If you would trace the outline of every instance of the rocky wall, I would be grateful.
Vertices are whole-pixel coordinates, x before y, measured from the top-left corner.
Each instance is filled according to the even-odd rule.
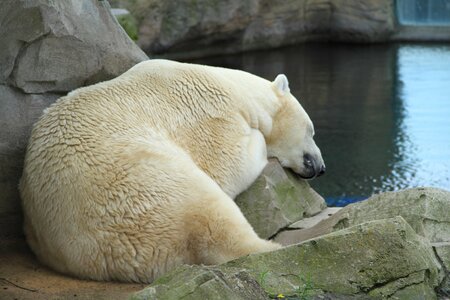
[[[25,150],[32,126],[46,108],[58,98],[75,88],[116,77],[138,62],[148,58],[129,38],[110,13],[110,7],[107,1],[83,0],[58,1],[44,0],[8,0],[2,2],[0,14],[0,182],[0,251],[13,248],[18,244],[23,243],[22,222],[18,185],[21,174]]]

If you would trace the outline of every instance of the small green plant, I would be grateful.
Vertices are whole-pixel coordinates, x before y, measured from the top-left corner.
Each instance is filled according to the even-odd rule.
[[[290,299],[307,300],[311,298],[315,294],[314,291],[315,289],[310,275],[306,276],[306,277],[300,274],[287,274],[290,276],[296,277],[301,284],[292,292],[286,293],[279,292],[275,293],[269,293],[269,297],[273,299]],[[270,271],[266,271],[260,273],[258,277],[258,281],[262,288],[263,288],[267,291],[266,282],[266,278]]]
[[[297,276],[302,283],[295,291],[295,295],[300,299],[302,300],[306,300],[310,298],[313,294],[314,288],[310,275],[306,278],[300,274]]]
[[[267,275],[269,272],[270,271],[267,271],[260,273],[258,283],[259,281],[259,283],[263,288],[265,284],[265,279]]]

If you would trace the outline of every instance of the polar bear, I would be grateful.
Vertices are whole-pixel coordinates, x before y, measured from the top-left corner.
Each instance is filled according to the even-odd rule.
[[[276,157],[284,167],[291,168],[302,177],[312,178],[325,172],[320,150],[313,141],[314,130],[312,122],[297,100],[290,93],[287,78],[281,74],[272,82],[242,71],[163,60],[150,60],[138,64],[122,75],[112,80],[76,90],[61,98],[49,108],[34,126],[27,151],[20,187],[25,219],[24,228],[29,245],[42,262],[60,272],[87,279],[148,283],[180,264],[219,264],[247,254],[278,249],[281,245],[259,238],[232,199],[248,187],[259,175],[270,157]]]

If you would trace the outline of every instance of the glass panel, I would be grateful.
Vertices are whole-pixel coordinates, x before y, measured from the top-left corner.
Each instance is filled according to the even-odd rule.
[[[406,25],[418,25],[441,26],[450,26],[450,0],[397,0],[397,14],[399,23]]]

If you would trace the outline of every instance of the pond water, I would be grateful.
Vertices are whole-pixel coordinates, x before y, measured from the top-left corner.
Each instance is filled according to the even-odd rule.
[[[272,80],[279,73],[286,74],[290,82],[291,91],[299,100],[315,124],[316,141],[322,151],[327,167],[327,173],[322,177],[311,181],[311,185],[324,196],[329,206],[341,206],[364,199],[374,193],[390,191],[419,186],[432,186],[450,190],[450,45],[409,44],[391,45],[308,44],[288,48],[197,60],[194,62],[241,69]]]

